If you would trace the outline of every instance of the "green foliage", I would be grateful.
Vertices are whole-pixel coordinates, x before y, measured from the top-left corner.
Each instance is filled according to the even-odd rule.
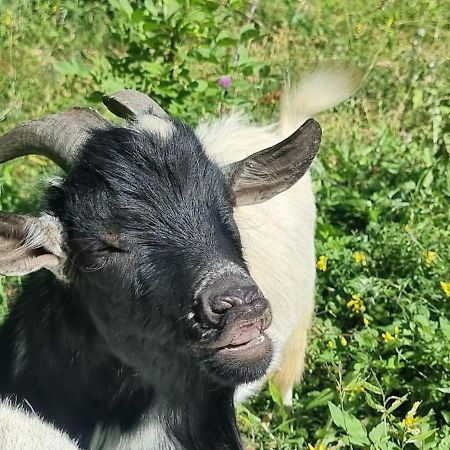
[[[249,49],[254,42],[264,37],[265,30],[256,22],[247,20],[245,14],[239,14],[247,2],[240,0],[230,0],[225,8],[220,2],[199,0],[149,0],[131,3],[126,0],[109,0],[111,15],[109,39],[113,41],[117,51],[99,57],[87,58],[83,63],[79,58],[54,62],[55,69],[73,81],[83,81],[95,89],[89,97],[90,101],[99,101],[103,93],[110,93],[125,88],[133,88],[148,93],[173,115],[182,117],[186,120],[194,122],[208,113],[215,113],[234,106],[250,109],[252,100],[261,88],[262,80],[266,82],[270,78],[271,66],[249,55]],[[231,76],[233,89],[228,90],[218,85],[218,79],[224,75]]]
[[[449,317],[450,294],[450,201],[448,57],[450,19],[446,2],[418,0],[410,2],[369,0],[300,2],[293,0],[259,2],[254,17],[249,17],[252,2],[241,0],[221,2],[205,0],[114,0],[94,2],[72,0],[59,4],[41,0],[26,1],[3,1],[0,18],[0,132],[24,120],[79,103],[99,106],[100,95],[126,87],[148,92],[170,112],[192,123],[234,108],[243,108],[259,121],[267,121],[278,105],[278,90],[285,79],[296,79],[303,69],[331,59],[348,60],[365,68],[364,86],[355,98],[320,117],[324,132],[321,155],[313,170],[318,209],[317,242],[318,257],[317,313],[312,330],[304,381],[295,393],[293,412],[283,409],[280,394],[273,385],[249,403],[238,407],[238,419],[249,449],[357,448],[384,449],[450,449],[450,321]],[[36,211],[36,181],[54,170],[41,158],[30,157],[4,165],[0,171],[1,209]],[[0,315],[4,313],[18,283],[0,279]],[[233,84],[226,90],[217,83],[222,75],[230,76]]]

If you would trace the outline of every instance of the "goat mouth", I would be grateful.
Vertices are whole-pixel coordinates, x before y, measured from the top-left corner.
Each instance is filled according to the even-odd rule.
[[[252,339],[238,344],[232,343],[222,348],[218,349],[217,353],[221,355],[233,356],[237,357],[245,355],[242,354],[252,354],[256,352],[259,353],[259,351],[262,347],[266,347],[268,339],[267,335],[264,333],[260,333]]]
[[[262,352],[268,345],[269,338],[264,332],[271,323],[271,315],[269,313],[262,315],[262,317],[236,324],[225,332],[221,337],[222,345],[216,347],[217,354],[224,356],[232,357],[236,358],[256,356]]]

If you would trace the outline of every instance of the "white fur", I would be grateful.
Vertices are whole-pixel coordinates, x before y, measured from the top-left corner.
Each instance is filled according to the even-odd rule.
[[[65,434],[61,432],[51,425],[46,423],[35,414],[29,414],[20,408],[11,406],[7,401],[0,402],[0,449],[5,450],[31,450],[35,449],[44,450],[78,450],[77,445]]]
[[[150,416],[143,419],[141,424],[137,429],[122,435],[119,429],[114,429],[106,431],[99,428],[95,430],[93,439],[90,446],[90,450],[164,450],[181,450],[171,440],[167,434],[161,423],[157,418]]]
[[[168,120],[156,116],[154,115],[148,114],[139,117],[135,125],[144,130],[153,133],[157,133],[163,138],[167,140],[172,136],[173,132],[173,124]]]

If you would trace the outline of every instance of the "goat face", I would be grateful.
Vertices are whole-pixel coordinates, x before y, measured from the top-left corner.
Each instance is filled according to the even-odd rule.
[[[84,304],[110,351],[145,378],[162,377],[169,371],[180,371],[180,362],[197,366],[203,373],[221,383],[234,385],[255,380],[263,375],[271,360],[271,342],[264,333],[271,320],[269,304],[250,276],[242,255],[239,233],[233,218],[232,207],[264,201],[289,187],[305,173],[318,149],[321,129],[311,120],[281,143],[222,169],[209,160],[194,133],[185,125],[171,119],[158,107],[146,105],[146,114],[139,114],[139,106],[133,103],[128,124],[122,128],[102,124],[89,130],[70,165],[71,169],[63,182],[49,189],[49,217],[32,218],[4,213],[0,216],[0,247],[6,248],[6,257],[0,258],[0,272],[21,274],[47,267],[65,277]],[[8,142],[8,133],[2,140]]]
[[[270,343],[263,332],[270,322],[270,307],[249,275],[242,256],[238,230],[233,219],[231,197],[223,172],[207,158],[193,132],[184,125],[171,121],[166,124],[170,131],[166,135],[137,128],[133,129],[118,128],[97,132],[89,141],[80,156],[80,160],[61,186],[54,188],[53,196],[62,204],[61,222],[67,233],[69,277],[82,294],[98,328],[119,357],[143,372],[157,354],[171,355],[179,360],[188,355],[205,362],[226,381],[236,383],[262,376],[270,361]]]

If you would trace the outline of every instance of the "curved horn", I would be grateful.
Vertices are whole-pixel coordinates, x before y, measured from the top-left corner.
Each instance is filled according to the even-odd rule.
[[[93,129],[105,129],[111,124],[94,110],[89,108],[73,108],[62,113],[49,115],[39,119],[27,122],[13,129],[0,137],[0,164],[20,156],[35,154],[46,156],[67,171],[76,159],[80,147],[85,143]]]
[[[153,100],[145,94],[134,90],[122,90],[110,96],[103,96],[103,102],[110,111],[117,116],[126,119],[134,119],[140,116],[148,114],[154,115],[162,119],[167,119],[168,117],[167,113]]]

